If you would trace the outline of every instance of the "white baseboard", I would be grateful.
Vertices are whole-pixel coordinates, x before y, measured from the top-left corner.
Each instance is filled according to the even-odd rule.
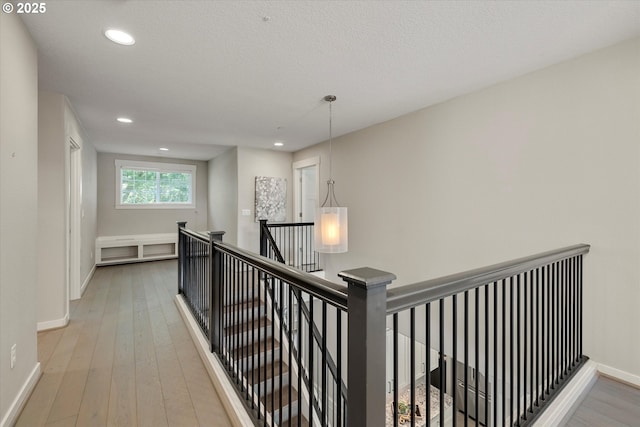
[[[93,276],[96,270],[96,264],[94,264],[91,270],[87,276],[85,280],[81,286],[80,292],[80,296],[82,296],[86,288]]]
[[[549,427],[554,427],[564,425],[567,419],[575,410],[578,405],[591,388],[597,379],[598,373],[598,364],[590,360],[585,363],[585,364],[555,398],[538,418],[534,421],[534,426]]]
[[[602,364],[598,364],[597,368],[600,374],[604,375],[628,384],[637,388],[640,388],[640,376],[635,375],[612,367]]]
[[[39,332],[48,330],[55,329],[67,326],[69,322],[69,312],[63,318],[47,321],[37,323],[37,331]]]
[[[22,409],[26,403],[40,377],[41,373],[40,363],[38,361],[34,368],[9,408],[9,409],[0,422],[0,427],[8,427],[14,425]]]
[[[229,380],[223,367],[220,363],[216,356],[209,351],[209,345],[202,333],[200,328],[193,318],[181,295],[176,295],[175,299],[175,303],[189,331],[200,356],[206,368],[225,409],[234,427],[251,427],[254,425],[243,404],[238,397],[234,387]]]

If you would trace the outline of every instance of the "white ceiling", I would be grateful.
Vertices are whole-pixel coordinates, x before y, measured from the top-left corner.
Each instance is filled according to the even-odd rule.
[[[322,97],[334,93],[334,136],[348,133],[630,38],[640,36],[640,1],[164,1],[145,0],[71,1],[48,0],[45,14],[21,15],[39,48],[40,89],[67,94],[91,141],[99,151],[208,160],[232,145],[293,151],[328,139],[328,107]],[[103,36],[103,31],[114,26],[133,34],[137,43],[129,47],[115,45]],[[130,116],[135,122],[129,126],[115,122],[118,116]],[[280,149],[272,145],[278,139],[286,144]],[[158,150],[159,146],[171,149],[166,155]]]

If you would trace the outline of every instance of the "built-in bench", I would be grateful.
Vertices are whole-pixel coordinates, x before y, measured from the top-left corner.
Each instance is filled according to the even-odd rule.
[[[101,236],[96,239],[96,247],[95,249],[97,265],[104,265],[165,259],[174,258],[178,257],[178,237],[176,233],[160,233],[156,234],[131,235],[111,236]]]

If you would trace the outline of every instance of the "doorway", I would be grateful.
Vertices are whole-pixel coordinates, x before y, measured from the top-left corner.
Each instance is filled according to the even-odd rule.
[[[315,211],[318,207],[318,200],[319,162],[319,157],[313,158],[293,163],[294,173],[295,222],[314,222]]]
[[[315,218],[315,213],[318,206],[318,197],[319,165],[320,161],[319,157],[309,159],[293,163],[294,177],[294,190],[295,222],[300,223],[313,223]],[[302,227],[294,227],[294,243],[295,247],[294,256],[295,265],[301,265],[311,260],[305,259],[305,248],[314,248],[312,227],[304,226]]]

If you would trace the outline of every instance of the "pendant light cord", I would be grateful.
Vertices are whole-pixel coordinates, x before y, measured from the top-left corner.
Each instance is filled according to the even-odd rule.
[[[329,139],[330,145],[330,171],[329,178],[332,182],[332,130],[332,101],[329,101],[330,116],[329,119],[329,127],[330,141]]]
[[[320,206],[324,207],[329,200],[329,207],[333,207],[334,201],[337,207],[340,204],[338,203],[334,193],[334,183],[332,175],[332,102],[336,100],[336,97],[332,95],[328,95],[323,99],[329,103],[329,113],[330,111],[329,120],[329,179],[327,182],[328,187],[327,190],[327,195],[322,205]]]

